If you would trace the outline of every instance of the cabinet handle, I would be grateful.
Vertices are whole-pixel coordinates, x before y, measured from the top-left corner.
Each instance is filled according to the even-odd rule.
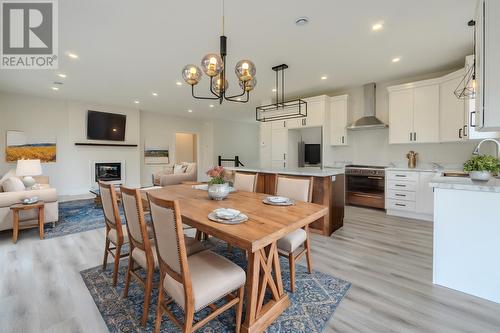
[[[344,136],[342,136],[342,143],[344,143]]]
[[[408,176],[406,175],[402,175],[398,174],[394,176],[398,177],[402,177],[406,178]]]
[[[399,184],[395,184],[396,187],[406,187],[406,185]]]
[[[395,205],[397,206],[406,207],[406,205],[404,204],[396,203]]]
[[[476,127],[475,121],[475,117],[476,111],[474,111],[470,112],[469,128],[470,127],[474,127],[472,128]],[[474,114],[474,117],[473,116]],[[474,122],[473,120],[474,119]]]
[[[283,154],[283,159],[286,160],[286,153]]]
[[[465,137],[469,136],[468,135],[467,129],[468,125],[464,125],[463,130],[463,136]]]
[[[286,121],[283,121],[283,127],[286,128]]]
[[[462,138],[462,129],[461,127],[458,131],[458,135],[461,140]]]
[[[402,194],[395,194],[395,196],[402,197],[406,197],[406,195]]]
[[[417,134],[418,133],[414,132],[414,141],[418,140],[417,139]]]
[[[412,141],[412,132],[409,133],[410,141]]]
[[[367,178],[369,179],[378,180],[382,180],[385,178],[381,177],[368,176]]]

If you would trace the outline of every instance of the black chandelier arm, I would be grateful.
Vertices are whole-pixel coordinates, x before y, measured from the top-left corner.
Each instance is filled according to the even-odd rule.
[[[231,99],[238,96],[242,96],[246,93],[244,91],[242,95],[240,95],[229,97],[224,96],[225,100],[232,101],[230,102],[247,103],[249,100],[249,91],[247,91],[246,94],[246,98],[245,100]]]
[[[225,96],[225,93],[224,96],[226,100],[231,100],[235,98],[240,97],[245,95],[246,89],[245,89],[247,84],[248,83],[244,82],[244,85],[242,93],[237,95],[229,96]]]
[[[191,85],[192,89],[192,97],[196,99],[211,100],[216,100],[220,99],[220,96],[219,96],[212,91],[212,92],[216,97],[210,97],[200,96],[196,96],[194,92],[194,85]]]

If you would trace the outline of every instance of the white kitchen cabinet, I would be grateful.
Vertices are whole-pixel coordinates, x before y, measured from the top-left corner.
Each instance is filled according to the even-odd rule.
[[[330,145],[336,146],[340,146],[347,145],[347,136],[348,114],[348,95],[343,95],[341,96],[335,96],[331,98],[330,103]]]
[[[272,163],[272,154],[271,150],[272,144],[272,124],[269,122],[264,122],[260,124],[260,163],[262,168],[270,168]]]
[[[417,219],[432,221],[433,217],[433,193],[430,184],[431,180],[436,176],[437,172],[417,170],[412,171],[390,170],[386,170],[386,211],[388,215],[398,216]]]
[[[273,168],[277,164],[282,166],[286,163],[288,150],[288,128],[283,128],[281,129],[272,129],[272,143],[271,154]]]
[[[465,122],[465,107],[466,99],[458,99],[454,92],[460,84],[465,74],[464,68],[442,78],[442,81],[440,85],[440,117],[439,126],[440,142],[454,142],[466,140],[468,134],[467,125]]]
[[[290,129],[304,128],[311,127],[320,127],[324,125],[325,114],[329,108],[329,97],[324,95],[320,96],[304,99],[307,103],[307,116],[303,117],[286,120],[286,127]]]
[[[476,17],[476,80],[477,84],[476,89],[476,123],[478,131],[500,131],[500,93],[500,61],[500,33],[500,1],[496,0],[479,0]]]
[[[288,128],[287,124],[287,120],[277,120],[275,121],[271,121],[271,128],[274,130],[280,130],[278,129]]]
[[[413,98],[414,96],[413,89],[402,89],[404,90],[390,91],[389,96],[389,143],[393,144],[402,143],[411,143],[413,136]]]
[[[422,143],[430,143],[439,142],[439,85],[437,84],[425,85],[427,86],[417,87],[414,90],[414,100],[413,123],[413,142]]]

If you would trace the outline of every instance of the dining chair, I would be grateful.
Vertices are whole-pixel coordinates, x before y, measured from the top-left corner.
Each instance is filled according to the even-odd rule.
[[[140,190],[129,188],[121,186],[122,203],[124,210],[130,246],[129,257],[129,261],[124,290],[124,297],[128,296],[129,287],[131,276],[144,286],[144,297],[143,314],[141,319],[141,323],[144,327],[147,322],[151,297],[153,286],[153,278],[155,270],[159,267],[156,250],[154,247],[154,240],[150,240],[149,232],[145,220],[143,205]],[[141,269],[145,271],[145,279],[138,273]]]
[[[237,265],[225,258],[209,250],[204,251],[188,256],[186,251],[185,238],[182,226],[182,221],[178,201],[169,201],[158,198],[148,192],[155,237],[156,248],[160,269],[160,287],[154,332],[159,333],[163,316],[165,312],[170,320],[180,327],[183,332],[194,332],[222,313],[234,306],[236,307],[236,332],[240,332],[243,305],[244,287],[246,279],[245,271]],[[166,306],[174,302],[184,310],[184,320],[182,324]],[[194,314],[207,307],[211,308],[211,313],[194,324]],[[224,298],[226,303],[217,307],[214,303]],[[166,294],[170,295],[170,299],[166,300]]]
[[[252,173],[236,172],[234,175],[233,187],[238,191],[255,192],[256,190],[258,177],[259,173]]]
[[[291,291],[295,293],[295,267],[296,261],[301,259],[304,254],[306,254],[308,272],[312,274],[312,263],[310,249],[309,226],[307,225],[303,228],[293,231],[277,241],[278,253],[282,256],[288,257],[290,269],[290,281]],[[289,177],[281,175],[276,176],[275,195],[284,196],[297,201],[312,202],[313,177]]]
[[[113,184],[100,181],[98,183],[106,227],[105,236],[105,247],[103,263],[103,270],[106,269],[108,256],[109,253],[114,258],[113,279],[113,286],[116,286],[120,259],[127,256],[130,253],[121,253],[122,246],[128,243],[128,234],[127,229],[123,229],[118,206],[116,190]]]

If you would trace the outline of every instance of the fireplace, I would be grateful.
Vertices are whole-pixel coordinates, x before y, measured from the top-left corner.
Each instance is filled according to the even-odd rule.
[[[122,163],[118,162],[95,162],[95,181],[114,181],[114,182],[122,180]]]

